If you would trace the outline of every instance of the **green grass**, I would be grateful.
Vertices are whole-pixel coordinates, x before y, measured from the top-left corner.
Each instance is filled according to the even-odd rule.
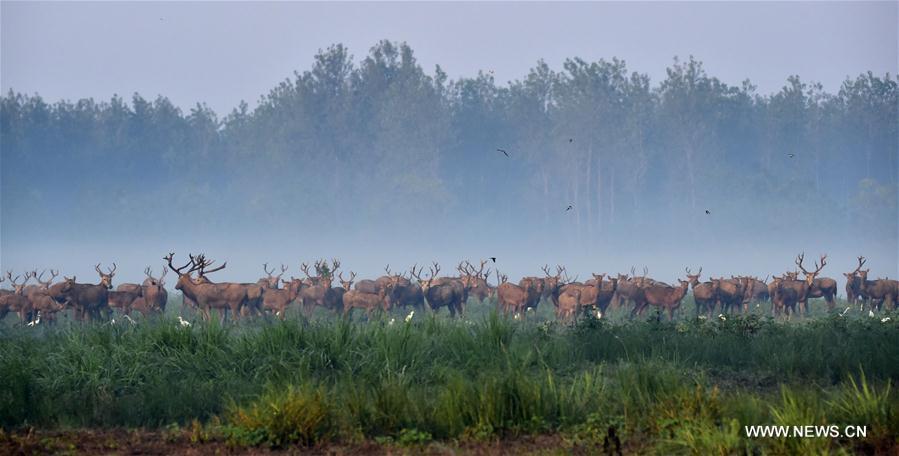
[[[817,309],[817,316],[783,322],[757,314],[704,321],[685,315],[673,323],[651,317],[629,322],[619,309],[601,320],[585,319],[574,325],[556,323],[547,307],[521,321],[495,315],[491,305],[473,304],[463,320],[417,313],[410,324],[400,312],[367,320],[360,314],[348,322],[318,311],[310,322],[294,314],[285,321],[256,319],[236,325],[197,322],[187,329],[176,322],[177,305],[163,319],[138,319],[138,324],[61,324],[54,328],[24,328],[8,320],[0,325],[0,425],[9,429],[29,425],[45,428],[192,426],[240,445],[282,446],[373,440],[403,446],[423,445],[431,440],[484,440],[546,433],[561,434],[572,448],[602,445],[611,426],[629,449],[664,454],[731,454],[759,451],[777,453],[881,450],[896,446],[899,433],[899,397],[893,384],[899,379],[899,317],[886,322],[856,313],[842,317]],[[868,437],[863,439],[746,439],[742,426],[756,424],[815,425],[868,425]]]

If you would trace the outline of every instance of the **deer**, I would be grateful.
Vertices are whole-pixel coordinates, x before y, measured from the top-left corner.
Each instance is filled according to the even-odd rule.
[[[880,311],[884,303],[888,309],[891,307],[895,309],[899,300],[899,283],[895,280],[884,279],[868,280],[869,269],[859,270],[860,286],[860,292],[870,300],[870,308]]]
[[[280,270],[280,274],[276,275],[273,275],[276,269],[272,268],[270,272],[267,267],[267,263],[263,263],[263,269],[266,274],[266,277],[261,278],[257,281],[257,285],[263,286],[265,288],[274,289],[278,289],[283,275],[284,275],[289,268],[281,263]]]
[[[631,266],[630,276],[619,274],[618,279],[617,291],[613,301],[617,303],[619,307],[625,307],[628,303],[633,302],[635,307],[639,304],[639,301],[643,299],[642,286],[650,280],[647,278],[648,268],[644,267],[643,276],[641,277],[636,276],[635,268]]]
[[[16,312],[20,318],[22,324],[27,323],[30,319],[30,315],[32,311],[32,303],[24,293],[27,282],[33,277],[31,272],[26,272],[24,279],[20,284],[18,281],[21,275],[14,277],[13,279],[11,271],[6,274],[12,288],[12,292],[0,295],[0,320],[4,319],[9,312]]]
[[[189,255],[190,261],[179,269],[172,264],[174,253],[169,253],[164,259],[171,270],[177,274],[178,278],[175,288],[194,301],[200,310],[204,319],[209,321],[211,309],[218,309],[221,314],[221,321],[223,325],[227,316],[227,311],[231,312],[232,318],[236,320],[240,318],[242,307],[248,303],[247,289],[244,285],[233,283],[213,283],[209,281],[198,283],[193,280],[191,274],[196,271],[201,276],[205,278],[207,274],[221,270],[227,266],[227,262],[213,269],[207,271],[206,268],[212,265],[214,261],[207,261],[204,255],[200,254],[196,257]],[[181,272],[189,267],[186,272]]]
[[[300,280],[294,279],[289,281],[281,279],[281,283],[285,286],[281,288],[272,287],[264,289],[262,301],[262,309],[270,312],[282,320],[285,319],[287,309],[291,303],[297,299],[304,283]]]
[[[808,272],[802,264],[804,260],[804,253],[800,253],[797,257],[795,262],[804,275],[804,280],[798,280],[798,274],[787,273],[781,278],[775,278],[772,282],[773,293],[771,294],[775,315],[787,310],[787,317],[796,312],[796,306],[798,303],[800,312],[801,313],[807,312],[807,308],[803,306],[803,302],[807,302],[809,292],[816,277],[826,264],[826,255],[821,256],[820,262],[815,263],[816,270],[813,272]]]
[[[557,318],[566,320],[576,316],[583,309],[599,309],[601,316],[605,309],[600,307],[599,303],[602,292],[602,287],[606,274],[602,274],[598,275],[594,273],[593,278],[583,284],[572,282],[562,286],[559,295],[559,306],[557,310]]]
[[[687,280],[691,283],[696,311],[697,316],[705,314],[710,318],[714,310],[718,300],[718,282],[711,280],[704,282],[700,282],[702,267],[699,270],[694,276],[689,268],[685,268]]]
[[[810,273],[803,268],[802,264],[804,253],[797,257],[796,264],[803,273],[806,279],[808,286],[806,292],[800,301],[800,308],[803,313],[807,315],[809,311],[808,308],[808,298],[824,297],[830,311],[834,309],[834,298],[837,288],[836,281],[829,278],[818,278],[817,276],[826,264],[827,255],[820,255],[820,268],[815,262],[816,270],[814,273]]]
[[[845,289],[848,301],[850,305],[860,304],[859,311],[863,310],[867,299],[861,292],[861,279],[859,273],[866,261],[864,256],[857,256],[858,266],[851,272],[842,274],[846,277],[846,282]]]
[[[438,262],[433,262],[433,266],[429,268],[431,274],[426,280],[421,277],[422,268],[416,272],[414,265],[411,273],[418,281],[429,308],[436,313],[442,307],[447,307],[452,317],[464,312],[464,306],[465,292],[464,287],[460,281],[456,280],[436,280],[440,269]]]
[[[685,268],[687,280],[691,283],[696,312],[697,316],[705,314],[710,318],[714,311],[718,298],[718,283],[711,279],[706,282],[700,282],[702,268],[701,266],[697,274],[693,274],[689,268]]]
[[[42,280],[46,271],[43,271],[35,277],[33,270],[32,276],[38,282],[37,285],[30,285],[25,287],[24,292],[25,296],[29,299],[33,313],[29,318],[32,322],[37,318],[41,318],[51,324],[55,323],[55,317],[56,313],[65,309],[65,305],[56,301],[50,293],[49,289],[53,280],[60,274],[57,270],[50,269],[51,277],[46,281]]]
[[[635,313],[640,314],[648,305],[652,305],[667,310],[669,321],[673,321],[673,313],[679,307],[684,296],[685,296],[691,282],[678,279],[680,286],[676,287],[655,283],[648,285],[643,289],[644,297],[641,301],[642,305],[639,309],[635,308]]]
[[[408,279],[404,274],[394,274],[386,286],[386,292],[389,306],[394,307],[401,307],[405,308],[410,306],[414,309],[422,309],[424,305],[424,295],[420,285],[410,280],[411,274]]]
[[[488,261],[482,260],[477,271],[470,262],[466,261],[464,267],[459,269],[462,276],[463,284],[468,290],[468,296],[476,298],[479,302],[485,300],[493,294],[493,289],[486,280],[490,273],[489,267],[485,273],[484,268]]]
[[[497,287],[497,304],[506,316],[510,313],[517,314],[522,313],[526,315],[529,308],[536,308],[540,300],[543,289],[543,280],[528,280],[522,279],[518,284],[514,284],[507,281],[507,277],[496,270],[497,280],[499,284]]]
[[[302,263],[300,268],[307,277],[299,293],[299,298],[307,318],[311,317],[314,306],[320,306],[338,313],[342,313],[343,307],[341,296],[331,285],[334,273],[339,267],[340,263],[336,260],[332,260],[332,266],[330,269],[324,259],[315,263],[317,276],[313,277],[309,272],[309,268],[306,263]]]
[[[145,268],[144,273],[147,277],[140,286],[140,296],[135,299],[131,303],[125,310],[125,315],[130,315],[133,310],[136,310],[146,317],[164,313],[167,303],[168,297],[167,292],[164,287],[164,280],[167,270],[164,266],[160,277],[156,278],[152,276],[152,270],[149,266]]]
[[[76,282],[76,277],[69,278],[64,276],[64,281],[58,284],[49,287],[49,294],[58,302],[68,302],[74,309],[76,320],[83,321],[86,316],[89,320],[110,319],[112,312],[108,302],[109,292],[112,288],[112,281],[117,267],[113,262],[113,268],[108,268],[105,274],[100,268],[100,264],[95,265],[95,269],[100,278],[100,284],[84,284]]]
[[[722,313],[725,314],[731,313],[735,308],[737,312],[742,309],[744,311],[748,310],[745,306],[745,282],[735,278],[727,279],[722,277],[717,279],[710,278],[717,290],[716,297],[716,306],[720,307]]]
[[[365,309],[368,319],[371,319],[371,315],[375,309],[380,308],[386,311],[389,309],[389,302],[387,298],[387,287],[383,287],[376,293],[369,293],[351,289],[352,283],[356,275],[354,272],[350,271],[350,279],[344,279],[341,272],[339,277],[344,289],[347,290],[343,295],[343,314],[346,319],[351,315],[352,309],[356,308]]]

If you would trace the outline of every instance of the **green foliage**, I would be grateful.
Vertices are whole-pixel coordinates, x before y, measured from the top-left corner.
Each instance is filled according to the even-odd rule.
[[[188,329],[169,319],[143,320],[129,329],[103,325],[70,325],[43,332],[4,326],[0,339],[0,374],[4,387],[0,399],[2,426],[129,426],[170,427],[172,436],[187,435],[193,443],[224,439],[234,445],[279,447],[377,439],[385,444],[416,447],[434,440],[488,441],[524,435],[561,433],[572,450],[606,444],[611,429],[626,448],[641,452],[708,454],[817,452],[857,448],[870,450],[890,448],[898,429],[896,392],[890,387],[897,376],[898,334],[894,323],[870,319],[820,319],[790,323],[753,318],[718,321],[682,320],[676,323],[588,321],[572,326],[545,323],[540,314],[522,322],[488,314],[456,321],[434,316],[400,325],[377,321],[362,324],[326,319],[245,322],[239,326],[197,323]],[[868,425],[869,435],[863,439],[746,439],[743,426],[767,424],[800,425]]]

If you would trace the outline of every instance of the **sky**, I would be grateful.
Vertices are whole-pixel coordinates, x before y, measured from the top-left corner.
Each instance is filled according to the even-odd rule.
[[[346,44],[358,62],[379,39],[407,41],[429,73],[437,63],[453,78],[476,75],[479,70],[492,70],[499,83],[523,78],[540,58],[558,70],[566,58],[578,56],[587,60],[622,58],[631,70],[646,73],[658,84],[675,55],[685,59],[692,55],[703,62],[709,74],[735,86],[748,77],[763,95],[778,91],[792,73],[823,84],[825,91],[836,92],[843,80],[869,70],[877,74],[897,73],[899,2],[768,2],[446,3],[347,3],[151,2],[51,3],[2,1],[0,9],[0,89],[41,95],[49,101],[90,97],[101,101],[115,94],[129,98],[135,91],[150,99],[163,94],[185,110],[202,101],[220,114],[227,114],[243,99],[252,105],[285,78],[310,67],[314,53],[335,43]]]

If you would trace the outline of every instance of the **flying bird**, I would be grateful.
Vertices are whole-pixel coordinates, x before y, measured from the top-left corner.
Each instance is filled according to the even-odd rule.
[[[789,154],[788,155],[789,158],[794,158],[795,156],[795,154],[793,153],[791,153]]]
[[[492,260],[493,263],[497,262],[496,261],[496,257],[491,257],[488,259]]]
[[[496,150],[503,153],[506,157],[510,157],[510,156],[507,152],[507,151],[503,149],[497,148]]]
[[[705,210],[705,213],[708,215],[710,215],[710,211],[709,210]]]
[[[571,143],[573,142],[573,138],[569,138],[568,142]]]
[[[571,210],[573,207],[572,205],[568,205],[568,206],[565,211],[566,211],[566,212]]]

